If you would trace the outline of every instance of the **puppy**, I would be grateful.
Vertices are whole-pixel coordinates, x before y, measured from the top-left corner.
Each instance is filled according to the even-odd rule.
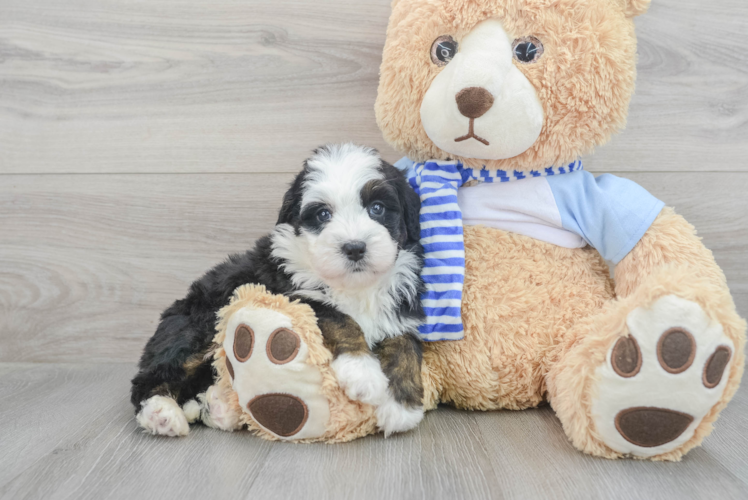
[[[283,294],[309,304],[315,312],[325,345],[334,356],[332,367],[348,397],[376,406],[377,424],[387,434],[406,431],[416,426],[423,417],[421,370],[422,348],[416,332],[425,316],[419,299],[424,287],[420,276],[423,260],[419,224],[420,201],[398,169],[383,161],[373,149],[346,144],[321,146],[308,160],[286,193],[274,232],[257,241],[255,248],[243,254],[233,255],[192,284],[186,297],[177,301],[162,314],[160,325],[147,344],[139,364],[139,372],[132,382],[131,398],[140,424],[151,433],[176,436],[188,434],[188,422],[201,420],[207,425],[232,430],[238,426],[238,415],[231,415],[228,405],[216,400],[211,391],[215,376],[211,363],[217,311],[228,303],[235,288],[248,283],[264,285],[270,293]]]

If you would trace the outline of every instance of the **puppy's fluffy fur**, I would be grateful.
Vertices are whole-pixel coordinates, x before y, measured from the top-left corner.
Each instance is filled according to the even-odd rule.
[[[326,345],[334,355],[333,368],[348,396],[378,406],[379,425],[388,433],[406,430],[420,422],[423,391],[420,379],[421,347],[415,333],[424,316],[419,297],[423,289],[420,273],[423,259],[418,221],[420,202],[400,171],[383,161],[373,149],[346,144],[325,146],[315,151],[286,194],[274,232],[258,241],[253,250],[232,256],[192,284],[189,293],[166,310],[155,333],[146,346],[139,365],[140,371],[132,382],[131,400],[142,426],[155,434],[184,435],[188,428],[186,422],[198,419],[194,401],[202,401],[215,376],[210,363],[217,311],[228,303],[234,289],[246,283],[263,284],[269,292],[301,299],[315,310]],[[174,425],[159,418],[167,408]],[[180,414],[180,407],[189,408],[192,415]]]

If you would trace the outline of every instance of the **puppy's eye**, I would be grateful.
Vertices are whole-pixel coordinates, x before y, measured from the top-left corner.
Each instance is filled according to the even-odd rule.
[[[322,209],[317,212],[317,219],[321,222],[326,222],[330,220],[332,216],[332,215],[329,209]]]
[[[369,206],[369,212],[371,216],[376,217],[380,217],[384,214],[385,210],[385,208],[381,203],[375,202]]]
[[[544,51],[542,43],[536,37],[530,36],[514,39],[513,46],[513,54],[515,59],[521,63],[527,64],[536,62],[542,55]]]
[[[444,35],[437,38],[433,43],[431,49],[431,59],[434,64],[438,66],[446,66],[453,58],[457,54],[458,44],[450,35]]]

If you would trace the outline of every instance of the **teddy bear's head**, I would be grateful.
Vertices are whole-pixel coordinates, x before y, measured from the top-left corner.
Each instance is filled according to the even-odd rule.
[[[650,0],[394,0],[383,56],[376,110],[378,124],[390,144],[413,160],[457,159],[472,167],[525,170],[564,165],[601,144],[624,125],[635,81],[636,43],[632,18],[646,10]]]

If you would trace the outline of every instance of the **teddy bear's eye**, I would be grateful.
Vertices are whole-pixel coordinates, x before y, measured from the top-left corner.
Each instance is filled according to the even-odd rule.
[[[458,45],[456,41],[449,35],[442,35],[433,42],[431,49],[431,61],[438,66],[446,66],[457,53]]]
[[[515,59],[522,63],[532,63],[537,61],[542,55],[544,51],[542,43],[536,37],[530,36],[514,39],[513,46],[513,54]]]

